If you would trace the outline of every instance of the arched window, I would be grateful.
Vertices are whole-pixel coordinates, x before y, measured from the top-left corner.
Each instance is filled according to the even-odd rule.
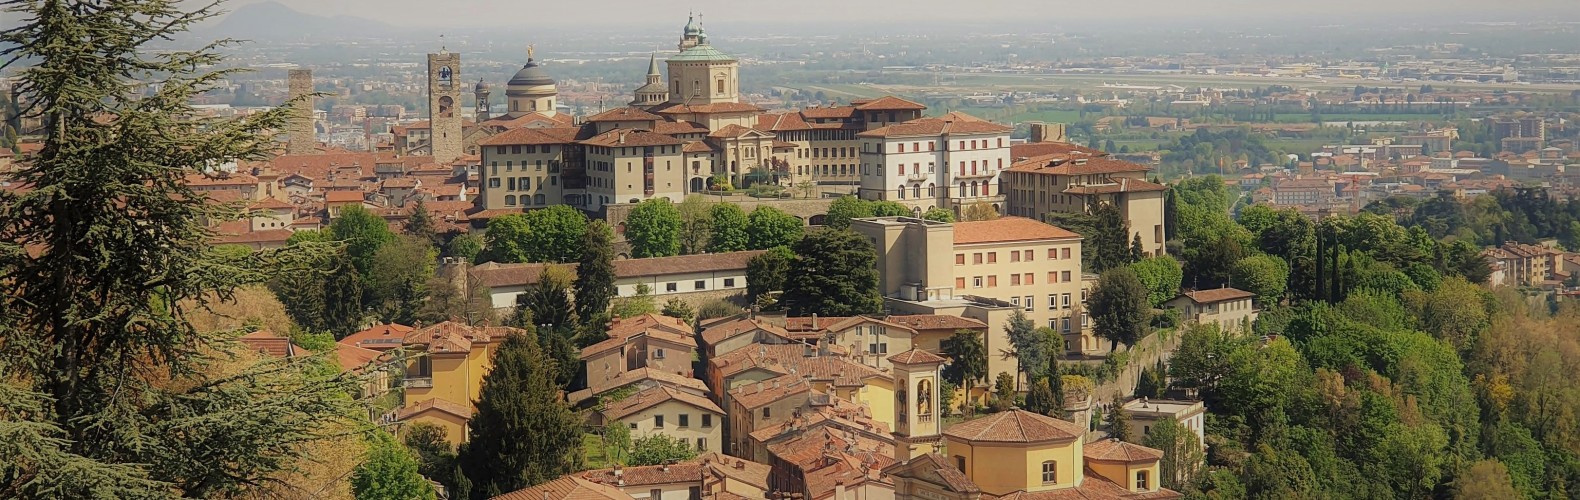
[[[919,184],[912,187],[912,198],[921,198],[920,189],[921,191],[921,187]]]
[[[538,205],[542,205],[546,203],[546,198],[544,194],[535,194],[534,197],[534,204]]]
[[[513,206],[517,204],[516,197],[515,195],[505,195],[505,204],[508,206]]]
[[[932,382],[928,379],[924,379],[917,382],[916,394],[917,408],[917,415],[925,417],[932,415]]]
[[[1052,460],[1042,462],[1041,467],[1041,472],[1042,482],[1045,484],[1057,484],[1057,462]]]
[[[897,195],[899,199],[905,199],[905,190],[904,186],[900,186],[897,190]]]
[[[929,197],[936,197],[935,190],[935,186],[932,182],[927,185],[927,192]]]
[[[958,189],[957,196],[962,198],[966,196],[967,193],[966,188],[966,184],[963,182],[961,182]]]

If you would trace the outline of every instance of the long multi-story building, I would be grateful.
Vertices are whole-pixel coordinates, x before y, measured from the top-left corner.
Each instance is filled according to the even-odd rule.
[[[999,174],[1009,167],[1011,128],[954,112],[938,118],[923,118],[885,126],[859,133],[861,157],[860,197],[865,199],[896,201],[911,207],[918,212],[939,207],[958,210],[962,206],[982,202],[993,204],[996,210],[1002,210],[1002,195],[999,191]]]
[[[1022,150],[1040,154],[1019,158],[1002,174],[1008,214],[1031,218],[1040,218],[1051,212],[1072,213],[1088,213],[1101,204],[1111,204],[1118,207],[1132,234],[1127,239],[1139,237],[1144,251],[1149,255],[1165,254],[1164,201],[1166,187],[1144,179],[1149,167],[1115,159],[1100,151],[1061,143],[1038,143],[1023,146]]]

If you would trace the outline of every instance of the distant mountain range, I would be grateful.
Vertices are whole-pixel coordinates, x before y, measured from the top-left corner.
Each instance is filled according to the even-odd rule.
[[[321,16],[300,12],[274,0],[244,5],[233,10],[217,23],[202,29],[202,33],[210,37],[223,37],[248,40],[279,42],[349,38],[371,38],[392,36],[397,28],[381,22],[353,16]]]

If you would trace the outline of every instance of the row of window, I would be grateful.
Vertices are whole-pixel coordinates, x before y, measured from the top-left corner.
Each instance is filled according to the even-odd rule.
[[[979,197],[992,195],[991,183],[987,182],[980,183],[973,181],[969,183],[960,182],[956,196],[961,197]],[[911,197],[919,199],[922,198],[922,187],[919,183],[908,187],[903,185],[898,187],[896,192],[898,199],[907,199],[907,188],[911,193]],[[928,198],[936,196],[935,192],[935,188],[930,182],[926,190]]]
[[[552,154],[554,150],[554,145],[526,145],[523,149],[523,145],[508,146],[510,154],[522,154],[524,149],[527,154],[536,154],[540,152],[547,154]],[[495,154],[506,154],[507,146],[495,146]]]
[[[520,205],[530,206],[535,205],[546,205],[547,200],[545,194],[537,194],[535,195],[521,195],[519,198],[515,195],[506,195],[504,198],[504,204],[507,206],[514,206],[518,205],[518,199]]]
[[[959,140],[957,150],[978,149],[985,149],[991,147],[993,143],[986,139],[980,140]],[[912,142],[910,145],[910,152],[921,152],[921,142]],[[906,143],[896,143],[896,153],[906,153]],[[927,141],[927,151],[935,151],[937,145],[937,141]],[[1003,148],[1005,139],[1002,137],[997,138],[996,147]]]
[[[690,426],[690,414],[681,413],[677,415],[676,423],[677,428],[686,428]],[[702,414],[700,423],[702,428],[713,428],[713,415],[709,414]],[[665,415],[659,414],[654,416],[653,424],[655,429],[665,429]],[[631,423],[629,428],[636,429],[637,423]]]
[[[498,161],[492,161],[490,165],[490,175],[495,176],[499,175],[500,169],[500,165]],[[516,166],[513,160],[505,160],[505,172],[513,172]],[[544,167],[544,161],[540,159],[534,161],[534,170],[538,171],[542,171]],[[550,167],[551,171],[558,171],[554,167],[555,161],[550,160]],[[524,171],[528,165],[524,160],[520,165]]]
[[[856,156],[854,147],[840,147],[828,148],[811,148],[812,158],[847,158]]]
[[[664,284],[666,292],[673,293],[678,292],[679,284],[678,282],[669,282]],[[707,290],[707,280],[695,280],[693,284],[693,290]],[[735,287],[735,278],[723,278],[723,286],[726,288],[731,288]]]
[[[972,264],[994,264],[998,262],[998,251],[976,252],[971,254]],[[1035,260],[1035,254],[1033,250],[1012,250],[1008,251],[1009,262],[1030,262]],[[1048,248],[1048,260],[1067,260],[1071,258],[1071,248]],[[966,253],[956,253],[955,258],[955,265],[966,265]],[[1069,271],[1065,271],[1067,276]]]

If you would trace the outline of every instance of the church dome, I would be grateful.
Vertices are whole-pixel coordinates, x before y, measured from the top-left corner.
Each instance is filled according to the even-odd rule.
[[[688,21],[684,28],[684,35],[697,35],[701,30],[700,25],[696,21],[694,16],[688,16]]]
[[[517,72],[508,82],[508,86],[535,86],[554,85],[555,81],[544,71],[542,67],[533,60],[529,59],[522,69]]]
[[[476,84],[474,88],[474,92],[485,92],[490,90],[490,87],[484,80],[480,79]]]

